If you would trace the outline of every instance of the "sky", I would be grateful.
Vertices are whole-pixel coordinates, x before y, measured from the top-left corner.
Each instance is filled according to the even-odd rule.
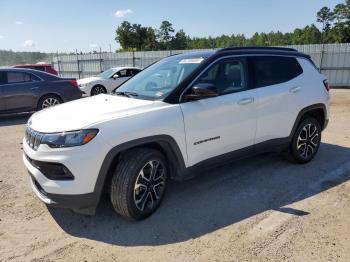
[[[216,36],[224,34],[244,34],[249,37],[256,32],[267,32],[274,31],[289,32],[316,22],[316,12],[325,5],[331,8],[344,0],[213,0],[209,1],[201,0],[122,0],[29,0],[0,0],[0,50],[56,52],[71,52],[77,49],[84,52],[101,49],[105,51],[114,50],[120,46],[114,40],[116,27],[126,20],[135,23],[158,28],[163,19],[171,22],[176,31],[182,29],[191,36]]]

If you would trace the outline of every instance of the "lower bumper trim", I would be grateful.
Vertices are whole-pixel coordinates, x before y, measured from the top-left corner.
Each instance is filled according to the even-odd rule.
[[[34,177],[30,174],[31,185],[34,192],[39,199],[46,204],[54,207],[67,208],[72,210],[77,213],[88,215],[94,215],[99,201],[99,195],[92,193],[77,195],[69,195],[51,194],[44,191]]]

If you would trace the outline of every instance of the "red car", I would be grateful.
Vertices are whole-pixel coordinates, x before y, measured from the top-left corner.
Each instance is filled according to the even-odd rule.
[[[23,68],[32,69],[49,73],[57,76],[58,74],[58,72],[53,68],[51,64],[22,64],[20,65],[15,65],[14,68]]]

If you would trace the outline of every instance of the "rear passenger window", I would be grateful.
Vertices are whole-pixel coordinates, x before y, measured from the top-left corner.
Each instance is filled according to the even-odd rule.
[[[301,67],[296,58],[289,57],[269,56],[259,56],[255,57],[250,57],[253,65],[255,81],[257,87],[261,87],[278,84],[289,81],[296,77],[300,75],[303,71]]]
[[[39,79],[35,76],[34,75],[22,72],[8,72],[7,75],[7,82],[8,84],[15,83],[31,82],[35,81],[39,81]]]

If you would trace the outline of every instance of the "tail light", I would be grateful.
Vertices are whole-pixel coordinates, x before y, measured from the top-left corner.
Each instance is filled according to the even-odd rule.
[[[324,80],[323,82],[326,90],[327,90],[328,93],[330,89],[329,85],[328,80]]]
[[[78,88],[78,84],[76,80],[71,80],[69,81],[72,86],[76,88]]]

